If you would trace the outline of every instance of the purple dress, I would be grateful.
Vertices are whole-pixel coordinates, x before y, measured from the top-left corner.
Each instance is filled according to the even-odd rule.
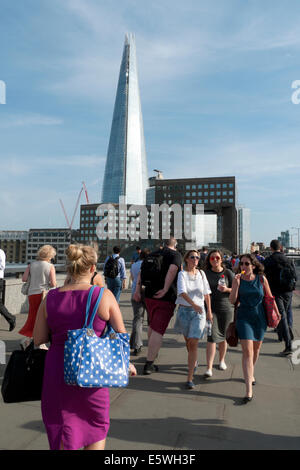
[[[67,338],[67,331],[84,327],[86,306],[89,290],[77,290],[61,292],[57,289],[50,291],[47,296],[47,321],[51,332],[52,342],[46,357],[41,406],[43,419],[46,429],[51,450],[59,450],[62,442],[65,450],[76,450],[91,444],[105,439],[109,428],[109,388],[96,388],[90,389],[64,384],[64,343]],[[96,315],[93,326],[96,334],[100,337],[106,326],[106,322]],[[96,302],[100,290],[98,286],[93,293],[90,311],[91,312]]]

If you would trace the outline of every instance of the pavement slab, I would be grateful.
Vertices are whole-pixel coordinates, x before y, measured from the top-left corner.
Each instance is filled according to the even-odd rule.
[[[300,365],[294,364],[291,358],[283,358],[278,355],[284,348],[284,343],[279,343],[276,334],[271,330],[267,331],[255,372],[257,384],[254,388],[254,400],[246,405],[241,404],[245,389],[242,372],[241,347],[228,349],[226,361],[228,367],[226,371],[220,371],[218,367],[217,354],[212,378],[204,379],[206,368],[206,341],[200,341],[198,355],[199,365],[194,381],[196,386],[194,390],[186,390],[184,386],[187,373],[187,353],[183,338],[173,330],[174,319],[167,331],[157,362],[159,371],[148,376],[142,375],[147,349],[147,326],[145,321],[144,330],[144,345],[141,356],[131,358],[136,367],[139,375],[131,379],[127,389],[111,389],[111,423],[106,446],[106,450],[183,450],[248,449],[300,449]],[[40,402],[32,402],[13,404],[5,404],[0,397],[0,450],[48,450],[48,441],[41,417]],[[0,340],[5,341],[7,361],[13,349],[18,349],[21,337],[17,332],[25,322],[26,314],[18,314],[17,319],[17,327],[11,334],[4,319],[0,316]],[[126,290],[122,295],[120,304],[126,327],[130,333],[133,315],[130,300],[130,293]],[[294,294],[293,304],[295,339],[299,339],[300,325],[300,295]],[[5,366],[0,364],[0,383],[2,382]]]

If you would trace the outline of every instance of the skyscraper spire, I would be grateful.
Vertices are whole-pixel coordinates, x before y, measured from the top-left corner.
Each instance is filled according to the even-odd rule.
[[[146,190],[148,186],[148,178],[142,115],[138,79],[135,40],[134,34],[126,34],[120,71],[108,150],[103,184],[102,199],[102,203],[119,203],[121,197],[123,202],[129,204],[146,204]]]

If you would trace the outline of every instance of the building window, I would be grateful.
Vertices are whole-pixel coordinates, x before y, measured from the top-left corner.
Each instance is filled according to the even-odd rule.
[[[214,204],[214,199],[210,199],[210,203],[213,204]]]
[[[224,188],[227,188],[227,184],[222,184],[223,189]]]
[[[214,184],[210,184],[210,188],[215,188],[215,185]]]
[[[214,191],[211,191],[210,194],[212,196],[216,195],[215,194]]]
[[[196,196],[196,192],[194,192],[193,191],[192,196]]]
[[[227,191],[223,191],[223,195],[222,193],[223,196],[227,196]]]
[[[220,203],[221,201],[221,199],[216,199],[216,203]]]
[[[198,203],[201,204],[202,204],[202,199],[198,199]]]
[[[186,189],[190,189],[190,185],[186,185]]]
[[[187,191],[186,196],[190,196],[190,192],[188,192]]]
[[[202,184],[199,184],[198,187],[198,189],[202,189]]]
[[[204,184],[204,188],[206,189],[210,186],[208,184]]]
[[[204,196],[208,196],[208,192],[204,192]]]
[[[228,201],[231,203],[233,203],[233,199],[231,197]]]
[[[204,204],[208,204],[208,199],[204,199]]]
[[[190,200],[186,200],[186,203],[189,204],[190,204]]]
[[[196,189],[196,185],[192,185],[192,189]]]

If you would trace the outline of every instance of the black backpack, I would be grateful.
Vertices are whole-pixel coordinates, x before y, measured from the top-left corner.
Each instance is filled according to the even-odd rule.
[[[105,265],[104,272],[104,276],[107,278],[115,279],[118,275],[119,269],[118,262],[118,258],[120,257],[115,258],[112,256],[110,256]]]
[[[280,285],[282,292],[291,292],[295,290],[296,286],[295,272],[291,263],[287,262],[288,263],[282,264],[280,266],[280,271],[279,278]]]
[[[148,287],[160,287],[162,280],[162,266],[164,257],[161,251],[159,252],[155,252],[147,256],[144,260],[141,266],[141,282],[143,286]]]

